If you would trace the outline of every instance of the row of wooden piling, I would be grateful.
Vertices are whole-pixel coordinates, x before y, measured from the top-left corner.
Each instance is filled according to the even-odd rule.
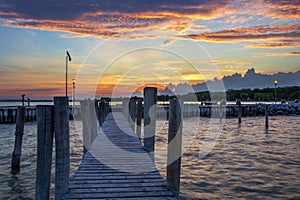
[[[227,117],[238,117],[239,107],[236,105],[225,105],[221,106],[217,105],[206,105],[190,104],[186,103],[183,112],[183,117],[213,117],[218,116],[220,112],[224,113],[223,115]],[[0,108],[0,124],[16,123],[16,118],[17,108]],[[241,114],[243,117],[252,116],[260,116],[265,115],[263,111],[255,105],[241,105]],[[156,110],[156,118],[163,119],[168,119],[169,109],[169,105],[157,105]],[[26,115],[25,120],[26,122],[31,121],[36,121],[36,107],[26,107]],[[81,119],[81,107],[70,107],[70,117],[72,118]],[[129,99],[125,99],[122,103],[129,101]],[[101,100],[94,100],[100,104]],[[105,103],[108,104],[108,102]],[[124,107],[123,110],[124,113]],[[138,99],[140,98],[135,98]],[[143,116],[143,111],[142,114]]]
[[[0,111],[0,124],[5,124],[16,123],[17,119],[17,113],[18,107],[13,107],[15,108],[1,108]],[[27,122],[36,120],[36,111],[35,107],[23,107],[24,109],[25,116],[24,120]]]
[[[208,105],[203,105],[199,106],[200,111],[199,115],[202,117],[209,117],[218,116],[219,112],[223,113],[224,116],[229,117],[238,117],[240,111],[241,116],[245,117],[250,116],[260,116],[264,115],[264,112],[263,112],[259,109],[257,105],[253,104],[254,105],[224,105],[220,104],[222,105],[212,105],[206,106]]]
[[[131,126],[135,131],[141,140],[141,120],[143,115],[144,123],[144,133],[143,142],[144,148],[152,160],[154,161],[155,138],[155,134],[157,106],[157,88],[147,87],[144,90],[144,107],[142,104],[142,99],[133,97],[128,100],[123,102],[123,113],[128,119]],[[168,133],[167,166],[167,186],[174,194],[177,199],[179,197],[180,183],[181,160],[182,130],[183,109],[183,105],[178,99],[174,98],[169,101],[168,112],[168,118],[169,122]]]
[[[109,103],[104,100],[97,100],[85,99],[87,100],[80,101],[81,113],[81,117],[83,125],[83,143],[84,153],[88,150],[89,150],[91,145],[96,137],[98,133],[97,122],[98,120],[99,126],[102,126],[103,122],[104,122],[105,118],[110,111]]]

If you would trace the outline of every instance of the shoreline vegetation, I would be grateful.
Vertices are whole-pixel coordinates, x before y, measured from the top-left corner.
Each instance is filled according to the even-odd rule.
[[[237,90],[233,89],[230,89],[225,92],[212,92],[206,91],[183,94],[176,95],[176,96],[185,101],[192,101],[190,100],[196,101],[195,96],[199,102],[204,101],[211,101],[211,96],[213,96],[214,100],[223,101],[226,93],[226,101],[236,101],[236,99],[240,99],[244,102],[255,102],[259,101],[266,102],[275,101],[275,88],[271,88],[267,87],[268,88],[242,89]],[[291,102],[295,101],[298,102],[300,98],[300,86],[288,86],[286,87],[280,87],[276,88],[276,101],[279,102],[283,101],[283,102],[287,101]],[[175,94],[173,95],[158,95],[158,101],[167,101],[172,98],[174,98]],[[0,100],[0,102],[22,102],[22,99],[14,99],[4,98]],[[42,98],[44,99],[30,99],[30,102],[53,102],[53,99],[48,99]],[[128,98],[129,97],[116,97],[112,100],[116,101]],[[72,100],[70,97],[69,101],[71,102]],[[110,97],[103,97],[108,99]],[[100,96],[95,98],[101,98]]]

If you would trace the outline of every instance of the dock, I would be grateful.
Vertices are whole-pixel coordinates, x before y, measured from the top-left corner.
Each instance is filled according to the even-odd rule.
[[[81,164],[78,169],[70,180],[69,187],[69,192],[62,198],[66,200],[69,199],[127,199],[134,200],[140,199],[175,200],[174,194],[167,189],[166,182],[162,177],[146,151],[143,147],[142,143],[132,129],[122,112],[113,112],[108,114],[105,120],[89,150],[85,154]]]

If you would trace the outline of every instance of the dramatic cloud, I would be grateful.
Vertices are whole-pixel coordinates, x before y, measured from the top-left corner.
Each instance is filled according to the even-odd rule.
[[[287,40],[279,41],[271,43],[255,43],[247,45],[246,46],[246,47],[251,48],[292,48],[300,46],[300,39],[297,39],[293,40]]]
[[[165,33],[177,33],[189,28],[194,20],[199,19],[211,19],[221,15],[221,11],[229,1],[222,1],[222,3],[215,1],[199,1],[185,2],[177,0],[169,1],[143,1],[137,0],[128,2],[121,0],[116,0],[112,1],[108,0],[98,1],[94,0],[84,1],[45,1],[39,2],[31,0],[27,1],[15,0],[2,0],[2,6],[0,6],[0,16],[3,20],[3,25],[8,26],[49,30],[55,30],[71,32],[70,36],[89,36],[130,38],[146,36],[156,36]]]
[[[265,53],[261,53],[261,54],[257,56],[252,56],[256,58],[269,57],[279,57],[294,56],[299,56],[300,54],[300,52],[294,51],[296,52],[281,52],[277,53],[279,52]]]
[[[203,33],[184,36],[182,37],[187,37],[196,40],[215,42],[248,41],[258,40],[281,39],[298,39],[300,34],[299,29],[300,31],[300,25],[293,25],[289,26],[256,26],[249,28],[240,28],[228,29],[220,31],[214,32],[205,32]]]
[[[269,11],[267,15],[278,18],[278,17],[285,18],[295,18],[299,19],[300,17],[300,11],[299,13],[300,7],[300,1],[296,0],[285,0],[281,1],[275,0],[267,0],[266,2],[269,8]]]
[[[260,0],[256,2],[248,1],[234,1],[228,0],[224,1],[210,0],[212,1],[200,0],[191,1],[171,0],[164,1],[158,0],[135,0],[131,1],[117,0],[88,0],[84,1],[50,0],[41,1],[29,0],[25,1],[21,0],[0,0],[0,23],[5,26],[67,32],[63,37],[79,37],[94,36],[104,38],[114,38],[131,39],[149,37],[177,37],[202,41],[217,42],[248,41],[268,41],[264,43],[257,43],[248,45],[247,47],[256,47],[269,48],[274,47],[279,48],[291,46],[293,42],[282,44],[278,43],[278,40],[294,40],[299,39],[299,34],[300,26],[296,20],[299,19],[300,1],[284,1]],[[164,44],[168,45],[171,39]],[[220,21],[224,23],[219,27]],[[241,24],[245,24],[245,26],[240,27]],[[262,24],[255,26],[252,24]]]

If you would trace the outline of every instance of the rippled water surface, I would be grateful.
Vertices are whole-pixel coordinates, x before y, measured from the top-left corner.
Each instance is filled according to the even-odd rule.
[[[184,138],[183,142],[184,152],[182,159],[181,188],[181,199],[294,199],[300,199],[300,117],[291,116],[270,117],[270,129],[265,131],[263,117],[249,118],[244,118],[240,128],[237,124],[237,119],[226,119],[224,126],[214,125],[219,123],[206,118],[190,118],[184,120],[183,133]],[[0,125],[0,142],[1,146],[0,157],[0,199],[34,199],[35,170],[36,166],[36,123],[26,123],[23,141],[23,147],[20,173],[13,176],[10,172],[11,153],[13,148],[15,125]],[[158,121],[156,139],[156,163],[163,176],[165,176],[167,131],[168,127],[167,122]],[[71,168],[73,173],[79,164],[82,156],[81,129],[81,122],[70,122],[71,129]],[[53,195],[53,179],[51,192]],[[207,151],[210,147],[213,150]],[[218,131],[221,127],[222,132]]]
[[[0,156],[0,199],[34,199],[35,191],[35,175],[37,150],[36,145],[36,138],[37,126],[35,122],[30,123],[26,123],[25,125],[23,138],[22,151],[20,172],[16,174],[11,174],[11,155],[13,150],[14,140],[15,124],[0,124],[0,143],[1,147]],[[81,128],[82,127],[81,122],[77,121],[78,122],[71,121],[70,126],[71,166],[71,175],[74,173],[80,163],[82,156]],[[54,178],[51,179],[51,199],[54,199]],[[55,169],[55,154],[54,152],[53,157],[52,169]],[[52,176],[53,178],[56,171],[52,170]]]

